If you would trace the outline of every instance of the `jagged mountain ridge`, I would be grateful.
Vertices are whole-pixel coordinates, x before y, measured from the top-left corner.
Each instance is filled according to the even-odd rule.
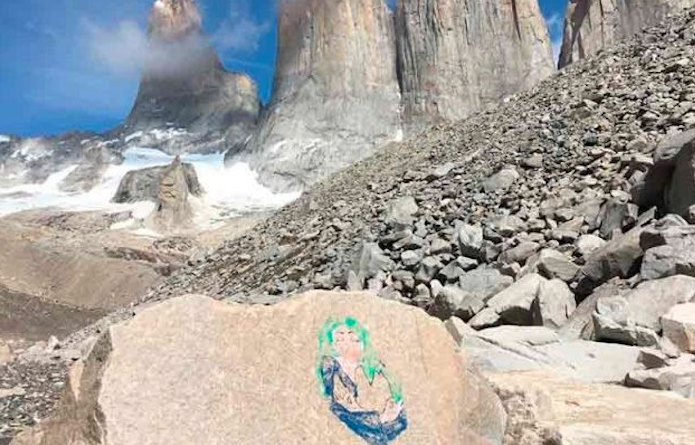
[[[645,27],[656,25],[670,13],[677,12],[694,4],[693,0],[571,0],[568,5],[565,22],[563,40],[558,66],[562,68],[572,63],[591,56],[604,48],[611,46],[635,34]]]
[[[381,145],[399,137],[400,126],[399,103],[400,99],[396,75],[394,34],[390,14],[383,0],[348,0],[339,2],[320,0],[282,0],[279,6],[279,44],[273,96],[257,132],[242,152],[242,159],[246,159],[259,171],[263,181],[278,189],[302,188],[329,173],[346,167],[358,160],[373,153]],[[230,152],[229,156],[232,160],[238,152]]]
[[[120,133],[128,133],[166,128],[184,129],[194,134],[199,134],[209,140],[208,145],[198,141],[203,147],[188,146],[188,151],[219,151],[243,143],[254,128],[260,112],[260,103],[256,84],[248,75],[225,70],[218,56],[208,42],[202,31],[202,18],[194,0],[157,0],[154,4],[149,22],[149,36],[152,54],[143,74],[135,103]]]
[[[403,98],[403,111],[406,128],[416,130],[442,119],[459,120],[486,106],[499,102],[506,96],[527,88],[548,76],[554,71],[551,46],[546,25],[536,0],[508,0],[496,2],[461,0],[443,0],[436,2],[406,1],[398,2],[396,21],[399,76]]]
[[[290,1],[280,2],[280,34],[274,96],[254,136],[244,150],[228,152],[229,161],[246,158],[260,172],[264,181],[275,188],[302,188],[374,153],[376,149],[441,119],[459,119],[539,81],[554,71],[550,43],[537,0],[513,0],[500,3],[474,0],[423,2],[404,0],[398,2],[396,17],[393,21],[383,0],[338,2]]]

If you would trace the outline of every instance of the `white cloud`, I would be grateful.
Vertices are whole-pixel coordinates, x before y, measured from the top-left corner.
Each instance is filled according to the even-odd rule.
[[[195,58],[204,58],[209,56],[207,38],[199,35],[192,35],[185,39],[174,43],[149,41],[146,30],[133,20],[122,21],[111,27],[101,26],[90,20],[83,18],[84,38],[88,52],[92,60],[109,73],[119,77],[132,78],[143,72],[158,75],[176,75],[196,65]],[[259,49],[261,39],[271,30],[271,22],[256,20],[251,12],[250,3],[246,0],[233,0],[230,6],[230,13],[221,23],[210,39],[214,47],[228,59],[243,54],[254,53]]]
[[[230,13],[228,17],[224,19],[216,31],[212,34],[212,41],[216,48],[222,52],[235,54],[236,53],[252,53],[258,50],[261,40],[267,33],[271,31],[271,26],[270,22],[257,20],[251,13],[250,3],[246,0],[240,1],[231,1],[230,8]]]
[[[108,71],[116,75],[129,77],[140,73],[147,59],[147,50],[148,42],[146,33],[139,26],[136,22],[130,21],[121,22],[111,29],[102,27],[84,18],[83,22],[86,32],[86,42],[90,56]]]

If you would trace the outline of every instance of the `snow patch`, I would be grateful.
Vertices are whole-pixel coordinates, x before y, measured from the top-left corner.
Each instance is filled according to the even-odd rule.
[[[73,194],[60,190],[60,184],[78,165],[74,165],[53,174],[43,184],[26,184],[2,190],[6,198],[0,197],[0,215],[36,208],[53,207],[74,211],[96,210],[117,211],[129,210],[133,212],[133,220],[144,220],[154,209],[154,203],[116,204],[111,202],[123,177],[130,171],[170,164],[174,157],[158,150],[145,148],[130,148],[124,152],[124,162],[119,165],[111,165],[102,178],[101,183],[88,192]],[[276,194],[259,183],[257,175],[246,163],[236,163],[227,169],[224,164],[224,153],[210,155],[194,154],[182,155],[181,161],[193,164],[205,193],[195,204],[196,210],[196,222],[201,228],[214,226],[218,223],[230,218],[248,213],[271,210],[282,206],[300,197],[300,192]],[[118,224],[117,228],[125,228],[136,224],[132,221]]]
[[[138,131],[129,135],[125,138],[125,142],[126,144],[131,142],[132,140],[141,138],[142,137],[144,133],[142,131]]]
[[[11,139],[10,137],[6,135],[0,134],[0,143],[7,143],[11,141]]]
[[[40,138],[31,138],[23,141],[20,145],[19,149],[14,152],[11,156],[11,158],[16,159],[21,156],[26,162],[32,162],[49,156],[54,152],[46,147],[46,146]]]

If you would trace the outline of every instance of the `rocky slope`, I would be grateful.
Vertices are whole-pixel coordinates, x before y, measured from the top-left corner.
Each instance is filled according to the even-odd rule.
[[[429,2],[403,0],[398,3],[396,15],[399,78],[403,97],[403,110],[406,126],[411,132],[443,119],[455,120],[463,118],[484,107],[498,102],[506,96],[528,88],[554,72],[552,53],[546,24],[536,0],[508,0],[496,2],[461,0],[444,0]]]
[[[567,10],[563,40],[559,62],[560,68],[595,54],[601,50],[629,37],[635,34],[645,27],[656,25],[669,14],[693,5],[693,0],[640,0],[636,1],[614,0],[570,0]]]
[[[689,397],[695,395],[693,345],[693,272],[693,147],[695,54],[692,33],[695,11],[685,12],[591,59],[577,63],[500,106],[454,124],[440,124],[408,142],[394,146],[316,185],[304,196],[240,238],[228,242],[199,263],[186,268],[144,298],[142,307],[191,292],[242,303],[272,303],[309,288],[369,289],[385,298],[417,306],[458,326],[459,340],[467,336],[477,343],[476,363],[488,362],[487,372],[552,368],[554,372],[571,370],[574,378],[667,390]],[[65,345],[71,348],[113,323],[132,318],[132,310],[124,310],[73,336]],[[497,329],[540,329],[542,334],[515,331],[508,342]],[[608,391],[606,386],[577,387],[577,395]],[[651,430],[633,440],[625,437],[615,443],[649,442]],[[679,440],[692,434],[680,425],[669,432]],[[20,411],[29,398],[16,395],[11,409]],[[514,410],[515,397],[508,397],[507,411],[524,413],[523,404]],[[665,412],[682,411],[658,397]],[[565,404],[582,405],[570,396],[558,394]],[[595,436],[587,438],[584,425],[582,443],[601,443]],[[530,419],[530,427],[543,427],[544,418]],[[501,383],[500,394],[520,392]],[[680,400],[684,413],[692,408],[692,401]],[[56,391],[44,395],[49,401]]]
[[[351,0],[339,2],[328,2],[320,0],[283,0],[279,5],[278,54],[272,102],[265,111],[259,131],[246,147],[244,155],[259,172],[266,183],[276,188],[295,188],[303,186],[372,154],[383,144],[397,138],[400,129],[398,84],[396,75],[393,27],[389,11],[382,0]],[[234,159],[238,151],[230,151],[229,158]]]

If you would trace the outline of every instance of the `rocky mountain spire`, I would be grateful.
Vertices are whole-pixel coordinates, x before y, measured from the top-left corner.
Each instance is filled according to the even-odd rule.
[[[177,39],[194,34],[200,34],[202,30],[202,18],[194,0],[156,0],[153,6],[149,22],[148,34],[152,38],[171,40]]]
[[[559,63],[560,68],[595,54],[605,47],[612,45],[639,32],[644,27],[654,25],[661,21],[667,14],[694,5],[695,1],[691,0],[570,0],[567,10],[562,48]]]
[[[382,0],[281,0],[279,15],[279,45],[274,96],[261,124],[259,132],[249,143],[246,153],[254,167],[260,170],[263,181],[276,188],[297,188],[312,182],[371,154],[381,145],[399,136],[399,92],[395,66],[395,46],[391,14]]]
[[[125,129],[129,132],[171,127],[182,128],[194,133],[217,134],[213,138],[221,139],[225,134],[229,144],[234,145],[243,142],[254,128],[260,111],[260,105],[256,85],[250,77],[244,74],[227,72],[203,33],[201,16],[195,0],[156,0],[153,6],[149,22],[149,46],[148,58],[135,104],[126,122]]]
[[[553,57],[546,24],[536,0],[399,0],[396,15],[396,25],[399,74],[403,99],[403,111],[406,127],[413,130],[441,119],[459,119],[508,95],[529,87],[553,72]]]

